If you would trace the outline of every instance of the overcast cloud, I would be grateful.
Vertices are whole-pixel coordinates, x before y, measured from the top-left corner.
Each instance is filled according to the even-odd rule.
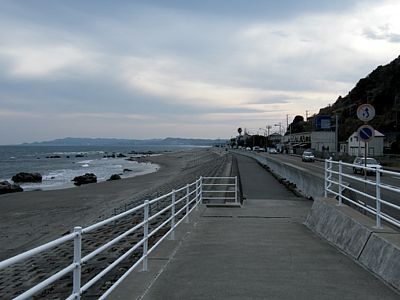
[[[173,137],[228,138],[234,135],[237,127],[245,127],[255,132],[258,128],[285,122],[287,113],[292,119],[296,114],[314,113],[348,92],[360,78],[365,76],[379,65],[387,64],[400,54],[400,4],[397,0],[378,1],[319,1],[315,0],[291,1],[111,1],[0,1],[0,135],[0,145],[54,139],[68,136],[79,137],[153,138]]]

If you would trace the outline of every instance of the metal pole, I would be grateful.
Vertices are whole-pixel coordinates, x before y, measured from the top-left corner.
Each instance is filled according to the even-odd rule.
[[[336,118],[335,131],[335,153],[336,155],[338,151],[339,133],[339,116],[340,115],[336,114]]]
[[[367,151],[368,143],[366,142],[364,142],[364,172],[364,192],[366,195],[367,191],[367,160]],[[367,202],[367,198],[365,195],[365,202]]]
[[[172,192],[172,199],[171,216],[171,227],[170,240],[175,240],[175,234],[174,230],[175,226],[175,201],[176,193],[174,189]]]
[[[201,175],[200,180],[200,203],[202,203],[203,199],[203,178]]]
[[[325,159],[325,179],[324,183],[325,183],[324,193],[324,197],[327,198],[327,194],[328,182],[328,161],[329,160]]]
[[[198,207],[199,193],[199,180],[200,179],[196,180],[196,184],[195,186],[196,190],[195,197],[196,201],[195,199],[195,210],[198,211]]]
[[[379,170],[377,168],[376,173],[376,226],[377,228],[381,228],[382,227],[381,222],[381,216],[380,218],[381,212],[381,201],[380,203],[381,197],[381,190],[380,186],[381,182],[381,175]]]
[[[342,205],[342,162],[340,159],[339,164],[339,175],[338,173],[339,181],[338,179],[339,183],[338,189],[339,195],[339,204],[338,204],[339,206]]]
[[[235,178],[235,203],[239,202],[238,201],[238,192],[237,194],[238,186],[238,180],[236,175]]]
[[[74,299],[80,299],[81,277],[81,258],[82,236],[82,227],[75,227],[74,229],[74,233],[76,234],[74,238],[74,253],[73,262],[75,265],[75,267],[73,271],[73,290],[72,292],[74,296]]]
[[[189,217],[189,200],[190,196],[189,195],[190,191],[189,184],[187,184],[186,189],[186,210],[185,223],[189,223],[190,222]]]
[[[148,220],[149,216],[149,200],[145,200],[144,213],[144,229],[143,227],[144,232],[144,236],[143,253],[143,258],[144,256],[143,262],[143,266],[142,270],[144,271],[148,271],[148,232],[149,224]]]

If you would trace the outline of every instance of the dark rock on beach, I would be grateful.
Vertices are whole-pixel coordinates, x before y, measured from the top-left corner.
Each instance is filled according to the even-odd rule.
[[[20,183],[21,182],[34,182],[32,183],[38,182],[42,182],[42,175],[38,173],[32,173],[20,172],[12,177],[12,181]]]
[[[124,174],[126,172],[132,172],[133,170],[126,168],[127,169],[123,169]]]
[[[74,181],[74,184],[78,186],[85,184],[95,183],[97,182],[97,178],[95,174],[91,173],[87,173],[84,175],[75,177],[72,181]]]
[[[127,156],[121,153],[120,152],[117,156],[119,158],[123,158]]]
[[[85,156],[82,154],[78,154],[74,156],[77,158],[80,158]]]
[[[3,181],[1,182],[0,183],[0,194],[12,193],[17,192],[22,192],[23,190],[20,186],[16,184],[12,184],[7,181]]]
[[[55,158],[61,158],[61,156],[57,155],[53,155],[55,156],[46,156],[46,158],[54,159]]]
[[[110,181],[119,180],[121,179],[121,176],[117,174],[115,174],[111,175],[111,177],[106,181]]]

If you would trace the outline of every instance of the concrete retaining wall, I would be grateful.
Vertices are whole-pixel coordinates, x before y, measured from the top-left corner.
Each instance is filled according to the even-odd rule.
[[[381,229],[374,228],[375,224],[373,220],[363,215],[346,205],[338,206],[336,200],[324,198],[315,198],[311,211],[305,222],[306,226],[320,236],[326,239],[351,257],[356,260],[366,268],[381,278],[388,284],[400,291],[400,233],[388,227]]]

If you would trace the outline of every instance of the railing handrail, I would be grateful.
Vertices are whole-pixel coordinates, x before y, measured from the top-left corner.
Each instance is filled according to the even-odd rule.
[[[382,211],[381,205],[383,204],[396,210],[400,211],[400,206],[394,203],[381,199],[381,189],[397,193],[400,193],[400,188],[395,187],[381,182],[382,175],[390,175],[398,177],[400,180],[400,173],[386,170],[379,168],[367,167],[364,165],[357,165],[341,162],[343,161],[334,161],[330,158],[325,160],[325,198],[329,192],[330,193],[338,197],[339,205],[342,204],[343,199],[375,215],[376,221],[376,227],[378,228],[382,227],[381,220],[384,220],[393,225],[400,228],[400,220]],[[375,180],[369,180],[349,174],[344,173],[342,167],[347,166],[353,168],[364,169],[366,174],[367,171],[373,171],[375,174]],[[364,184],[375,187],[375,192],[372,194],[358,190],[343,182],[343,178],[351,179]],[[345,189],[355,193],[356,194],[375,201],[375,207],[360,202],[343,195]],[[332,189],[332,185],[338,186],[338,190],[336,191]],[[333,170],[333,165],[338,165],[338,170]],[[335,180],[332,175],[337,175]]]
[[[126,211],[84,228],[79,227],[75,227],[74,232],[5,260],[0,262],[0,270],[4,269],[40,253],[70,241],[74,241],[74,251],[73,262],[66,267],[35,285],[14,299],[26,299],[31,297],[62,277],[71,272],[73,273],[73,285],[72,294],[66,299],[80,299],[80,295],[88,289],[131,253],[143,245],[143,254],[99,299],[103,299],[118,285],[122,278],[124,278],[141,263],[143,263],[143,270],[147,271],[147,256],[168,236],[174,240],[174,229],[184,220],[189,223],[189,215],[194,209],[198,210],[198,204],[205,199],[209,200],[216,199],[235,200],[237,203],[237,177],[200,177],[195,181],[175,190],[151,200],[144,201],[144,203]],[[81,281],[81,266],[100,253],[104,251],[125,237],[143,227],[143,238],[104,269],[97,274],[82,286]],[[132,227],[98,247],[91,252],[82,257],[81,241],[83,235],[144,209],[143,221]],[[150,221],[170,209],[172,214],[156,228],[149,232],[148,225]],[[172,227],[148,250],[148,239],[158,232],[162,228],[168,224]],[[171,196],[172,202],[153,214],[149,216],[149,206],[160,201],[167,201]],[[210,198],[203,197],[203,194],[208,192],[229,193],[234,193],[235,197],[216,197]],[[203,186],[218,186],[220,189],[224,184],[227,188],[234,186],[236,190],[221,190],[213,191],[203,189]],[[235,183],[211,183],[203,184],[203,180],[217,180],[233,179]],[[176,200],[177,193],[183,193],[185,195]],[[181,219],[174,221],[178,216],[184,214]],[[178,209],[176,209],[176,204],[181,204]]]

